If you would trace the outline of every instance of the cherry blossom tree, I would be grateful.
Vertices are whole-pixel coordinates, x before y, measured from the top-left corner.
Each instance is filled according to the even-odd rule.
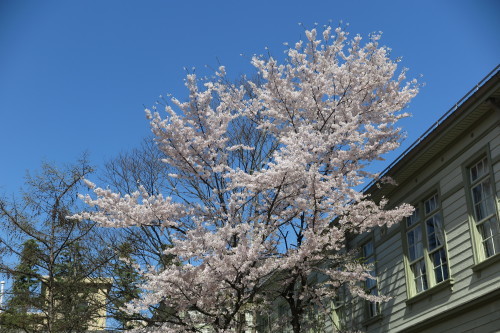
[[[272,57],[254,56],[252,61],[261,79],[260,85],[250,81],[240,85],[228,83],[225,68],[221,66],[213,79],[200,79],[194,74],[188,75],[185,83],[190,96],[184,103],[173,97],[162,114],[155,108],[146,111],[156,142],[165,155],[163,161],[169,168],[170,186],[167,193],[152,195],[143,189],[124,196],[87,182],[96,195],[84,197],[85,202],[99,210],[79,214],[79,218],[92,220],[111,227],[158,226],[169,232],[173,246],[165,250],[177,263],[158,270],[145,270],[147,280],[141,300],[130,305],[132,311],[144,310],[153,304],[164,302],[177,311],[158,327],[158,331],[200,331],[207,328],[216,332],[241,330],[243,313],[262,309],[278,299],[289,306],[289,324],[295,332],[301,332],[308,306],[325,304],[336,296],[341,287],[347,287],[353,295],[379,302],[382,298],[364,294],[359,282],[370,277],[369,270],[345,250],[346,235],[364,232],[376,226],[390,225],[411,214],[413,208],[406,204],[388,209],[387,199],[376,203],[359,189],[366,180],[378,179],[378,175],[367,170],[368,165],[399,146],[403,134],[395,122],[409,115],[402,111],[419,90],[416,81],[406,81],[405,70],[397,71],[397,61],[390,60],[388,48],[379,45],[380,34],[372,34],[365,43],[359,35],[349,39],[345,30],[327,28],[319,32],[315,29],[306,31],[306,39],[288,50],[284,64]]]

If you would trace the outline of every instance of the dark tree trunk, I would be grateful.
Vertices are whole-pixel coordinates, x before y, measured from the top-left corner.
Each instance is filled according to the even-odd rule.
[[[295,296],[301,294],[303,289],[305,280],[303,276],[299,273],[294,279],[288,286],[285,291],[284,297],[289,304],[291,317],[290,322],[294,333],[301,333],[301,321],[303,314],[303,308],[302,300]],[[298,285],[297,282],[301,282]],[[301,290],[296,290],[298,288]]]
[[[291,322],[293,330],[294,333],[299,333],[301,332],[300,317],[300,316],[292,314]]]

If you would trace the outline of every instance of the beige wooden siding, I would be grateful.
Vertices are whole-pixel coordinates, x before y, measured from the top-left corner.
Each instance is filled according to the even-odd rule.
[[[432,161],[422,170],[405,184],[401,184],[391,198],[391,202],[414,202],[433,189],[438,190],[441,197],[441,206],[447,242],[448,260],[453,285],[449,288],[441,289],[418,301],[407,305],[407,298],[402,237],[406,237],[404,231],[394,231],[402,226],[394,226],[387,231],[385,236],[380,236],[380,231],[374,232],[377,236],[375,240],[379,289],[382,294],[393,296],[392,300],[382,305],[382,319],[364,328],[369,332],[404,332],[413,326],[428,321],[440,314],[444,316],[447,310],[457,308],[461,311],[457,318],[448,318],[421,332],[497,332],[493,329],[500,330],[500,300],[490,300],[480,306],[464,310],[466,304],[477,298],[500,289],[500,261],[488,266],[477,272],[473,270],[475,263],[472,247],[467,199],[468,191],[463,173],[463,166],[480,153],[488,149],[492,161],[500,161],[500,130],[492,125],[495,119],[494,115],[490,115],[443,153],[442,157]],[[500,191],[500,163],[493,164],[493,169],[498,199]]]
[[[421,333],[434,333],[438,332],[443,333],[493,333],[500,332],[500,300],[481,306],[477,307],[465,314],[442,321],[431,328],[422,330]]]

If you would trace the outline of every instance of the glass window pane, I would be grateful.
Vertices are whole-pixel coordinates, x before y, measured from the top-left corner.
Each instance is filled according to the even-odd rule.
[[[373,255],[373,243],[371,242],[369,242],[364,245],[363,246],[363,255],[366,259],[367,258],[372,255]]]
[[[480,178],[484,173],[483,168],[484,170],[483,162],[482,160],[476,164],[476,168],[477,178]]]
[[[441,218],[439,214],[436,214],[426,221],[427,231],[427,235],[429,250],[432,250],[443,245],[444,245],[444,233],[442,227]]]
[[[492,188],[489,177],[482,183],[483,187],[483,195],[485,203],[485,212],[487,216],[488,216],[495,213],[494,197],[493,197],[492,192]]]
[[[416,259],[415,246],[414,248],[413,246],[409,248],[409,255],[410,261],[414,261]]]
[[[445,264],[441,267],[443,267],[443,280],[447,280],[449,277],[448,265],[446,264]]]
[[[443,246],[445,243],[444,231],[442,223],[441,215],[440,214],[436,214],[435,216],[434,214],[434,220],[435,234],[437,242],[437,246]]]
[[[415,238],[416,242],[415,247],[416,257],[418,258],[423,256],[423,248],[422,239],[421,228],[420,226],[416,228],[415,229]]]
[[[491,183],[490,178],[488,178],[481,183],[483,188],[484,196],[485,197],[491,197]]]
[[[419,226],[414,229],[415,235],[415,239],[416,243],[420,242],[422,239],[422,237],[421,226]]]
[[[494,222],[492,225],[491,220],[486,220],[481,226],[481,234],[484,240],[485,239],[492,237],[494,233]]]
[[[423,289],[421,290],[427,290],[428,288],[427,276],[425,274],[421,276],[422,280],[422,287]]]
[[[435,273],[436,283],[438,283],[444,280],[443,279],[443,278],[441,266],[440,266],[436,268],[435,269]]]
[[[486,210],[484,202],[480,202],[474,206],[475,212],[474,210],[475,214],[476,222],[478,222],[482,220],[487,216],[486,214]]]
[[[442,265],[443,269],[443,276],[444,280],[448,279],[449,277],[448,265],[447,263],[446,252],[443,248],[440,252]]]
[[[435,236],[435,234],[431,234],[433,235],[429,235],[428,238],[429,250],[432,250],[436,248],[437,246],[437,242]]]
[[[416,206],[415,209],[412,214],[412,215],[406,218],[407,222],[407,226],[409,227],[416,223],[420,218],[419,215],[420,215],[418,206],[417,208]]]
[[[471,182],[473,182],[478,178],[478,174],[476,166],[472,166],[474,167],[471,167],[470,171],[471,177]]]
[[[482,199],[482,184],[480,184],[472,188],[472,195],[473,201],[475,204],[480,202]]]
[[[370,318],[375,317],[378,313],[378,304],[375,302],[369,302],[368,305],[368,314]]]
[[[500,252],[500,227],[497,218],[493,217],[483,223],[479,226],[482,238],[483,238],[483,244],[486,258],[495,254]]]
[[[425,261],[421,260],[412,265],[412,269],[415,279],[415,284],[417,293],[427,289],[428,287],[426,272]]]
[[[426,221],[427,229],[427,233],[429,234],[433,234],[435,232],[434,228],[435,230],[434,223],[434,217],[431,218]]]
[[[369,302],[367,303],[368,307],[368,314],[369,318],[376,316],[379,312],[379,306],[377,302]],[[369,291],[370,296],[371,295],[375,295],[376,296],[378,295],[378,291],[377,288],[374,288]]]
[[[442,266],[439,266],[434,269],[435,273],[436,283],[439,283],[449,278],[448,268],[447,264],[443,264]]]
[[[376,280],[374,279],[367,279],[365,282],[366,289],[371,290],[372,288],[376,286]]]
[[[409,255],[410,261],[413,261],[423,256],[423,248],[422,237],[421,226],[417,226],[417,227],[407,233]]]
[[[434,253],[433,252],[432,258],[433,256],[433,261],[434,267],[440,266],[441,264],[441,257],[440,252],[442,251],[438,251]]]
[[[438,283],[448,278],[448,268],[446,254],[444,248],[439,250],[432,254],[432,259],[433,263],[436,282],[437,283]]]
[[[485,180],[472,188],[472,198],[475,209],[476,218],[478,221],[487,216],[493,214],[495,210],[494,207],[494,200],[491,188],[492,188],[491,183],[489,177]]]
[[[480,177],[488,173],[489,170],[487,160],[485,156],[479,163],[478,172],[478,176]]]
[[[437,195],[434,195],[429,199],[424,202],[425,212],[425,214],[428,214],[436,209],[438,205],[437,199]]]
[[[416,277],[420,275],[420,261],[417,262],[412,265],[411,266],[412,271],[415,277]]]
[[[421,291],[425,290],[423,285],[423,281],[421,279],[417,279],[416,281],[416,285],[417,293],[421,292]]]
[[[496,252],[495,245],[493,241],[493,238],[489,238],[489,239],[484,240],[483,244],[484,246],[485,254],[487,258],[493,256]]]
[[[437,243],[435,235],[435,233],[434,218],[431,218],[426,221],[427,231],[427,236],[429,248],[429,250],[431,250],[437,247]]]
[[[485,157],[480,161],[470,168],[471,181],[473,182],[485,175],[489,172],[489,166],[488,168],[487,158]]]
[[[415,242],[414,230],[413,230],[409,232],[408,233],[408,242],[409,246],[413,246]]]

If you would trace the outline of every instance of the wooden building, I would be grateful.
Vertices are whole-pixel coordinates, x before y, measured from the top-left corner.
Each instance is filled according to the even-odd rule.
[[[366,287],[370,292],[383,294],[393,297],[389,302],[378,304],[368,303],[353,308],[345,307],[347,312],[342,315],[345,327],[354,327],[370,333],[381,332],[430,332],[450,333],[461,332],[500,332],[500,234],[499,213],[500,179],[500,72],[498,67],[461,100],[385,171],[385,175],[392,177],[399,185],[372,186],[366,190],[375,198],[388,197],[391,205],[396,205],[405,202],[415,206],[415,214],[390,228],[379,228],[369,233],[357,236],[349,245],[360,249],[361,256],[374,263],[375,280],[367,282]]]

